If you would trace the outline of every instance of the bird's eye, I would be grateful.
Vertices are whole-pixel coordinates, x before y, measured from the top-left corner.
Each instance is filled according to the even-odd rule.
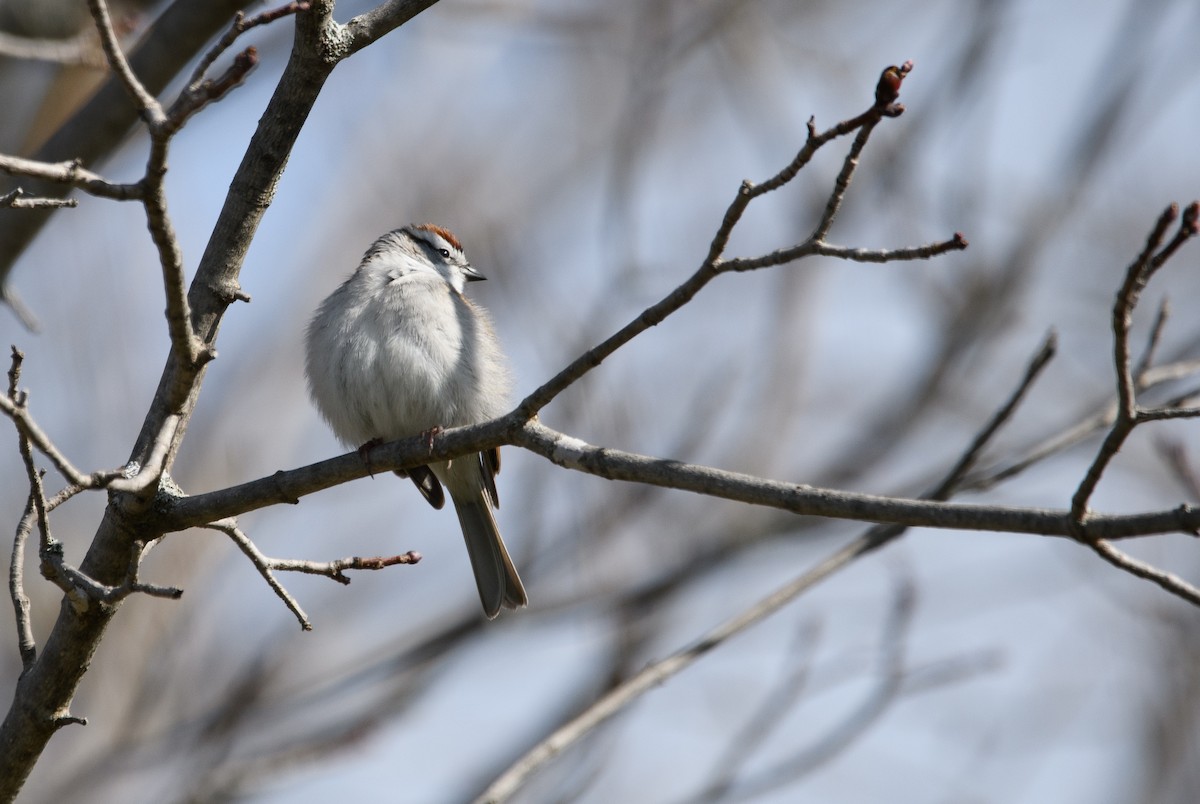
[[[439,248],[438,253],[444,258],[450,258],[450,250],[443,248]]]

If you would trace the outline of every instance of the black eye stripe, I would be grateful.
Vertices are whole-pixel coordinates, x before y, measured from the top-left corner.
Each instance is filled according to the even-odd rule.
[[[442,247],[435,246],[433,242],[423,237],[417,236],[414,235],[413,239],[424,245],[429,249],[436,252],[444,258],[448,260],[451,256],[450,250]]]

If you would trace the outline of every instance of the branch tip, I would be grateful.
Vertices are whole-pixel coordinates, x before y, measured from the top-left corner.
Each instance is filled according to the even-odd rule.
[[[1181,225],[1181,234],[1187,237],[1191,237],[1200,233],[1198,229],[1198,223],[1200,223],[1200,201],[1194,201],[1185,208]]]
[[[899,66],[892,65],[884,69],[877,84],[875,93],[876,105],[885,116],[898,116],[903,112],[904,107],[895,103],[899,96],[902,83],[908,74],[913,68],[913,63],[910,59]]]
[[[9,383],[8,390],[9,397],[18,407],[23,406],[24,400],[19,398],[18,385],[25,354],[15,345],[11,345],[11,364],[8,374]]]

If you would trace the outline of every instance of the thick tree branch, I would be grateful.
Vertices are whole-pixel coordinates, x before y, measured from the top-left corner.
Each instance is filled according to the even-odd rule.
[[[172,231],[157,220],[165,221],[165,200],[148,188],[147,217],[160,250],[172,332],[171,354],[131,455],[129,463],[152,468],[152,474],[169,470],[195,405],[207,358],[211,359],[223,312],[241,295],[237,280],[248,247],[268,205],[296,138],[329,73],[349,52],[346,31],[331,20],[332,0],[323,0],[297,16],[295,46],[279,83],[242,160],[186,298],[173,286],[182,275]],[[62,725],[76,689],[121,599],[116,591],[111,601],[86,607],[64,606],[40,654],[20,679],[12,704],[0,729],[0,801],[16,796],[54,731]],[[151,520],[143,519],[159,487],[148,483],[136,492],[115,492],[78,572],[101,589],[151,591],[137,583],[130,570],[145,544],[157,537]],[[36,230],[36,226],[17,230],[0,228],[0,275]],[[147,182],[162,182],[154,167],[165,167],[165,136],[157,143],[151,125],[152,147]],[[97,144],[111,143],[102,131],[88,130],[85,145],[69,155],[88,161]],[[174,57],[186,49],[178,42],[169,43],[174,52],[162,59],[164,64],[180,64]],[[163,460],[151,461],[165,432],[170,432]],[[177,337],[180,318],[186,326],[188,338]],[[147,81],[145,91],[150,96],[160,88]],[[135,55],[130,74],[142,74]],[[53,154],[62,144],[53,140],[46,147]],[[103,91],[96,97],[106,104],[114,103]],[[119,124],[122,134],[129,123],[124,117]]]
[[[159,502],[152,524],[164,532],[182,530],[271,505],[297,502],[307,495],[368,475],[455,457],[506,444],[519,445],[563,467],[610,479],[660,486],[812,516],[936,528],[1006,532],[1065,537],[1073,537],[1070,511],[928,501],[857,493],[786,482],[591,445],[534,421],[517,425],[520,415],[516,410],[509,416],[479,425],[448,429],[430,439],[419,436],[379,445],[372,450],[369,466],[358,451],[217,491]],[[1084,531],[1092,538],[1119,539],[1173,532],[1189,532],[1200,526],[1200,509],[1183,506],[1174,509],[1136,514],[1090,516]]]
[[[348,33],[348,51],[345,55],[350,55],[368,46],[402,25],[423,11],[435,4],[438,0],[388,0],[374,8],[351,19],[346,26]]]

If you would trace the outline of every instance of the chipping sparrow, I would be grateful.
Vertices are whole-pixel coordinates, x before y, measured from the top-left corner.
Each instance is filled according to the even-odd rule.
[[[410,225],[384,234],[368,249],[354,273],[320,305],[306,332],[306,368],[311,398],[338,438],[350,446],[360,446],[493,419],[506,411],[509,381],[505,360],[487,314],[462,295],[467,281],[484,279],[468,262],[457,239],[449,231],[433,225]],[[499,505],[493,477],[499,469],[498,449],[406,471],[435,509],[444,505],[441,483],[446,487],[457,511],[485,614],[493,619],[502,607],[516,608],[527,604],[526,593],[498,531],[491,507]]]

